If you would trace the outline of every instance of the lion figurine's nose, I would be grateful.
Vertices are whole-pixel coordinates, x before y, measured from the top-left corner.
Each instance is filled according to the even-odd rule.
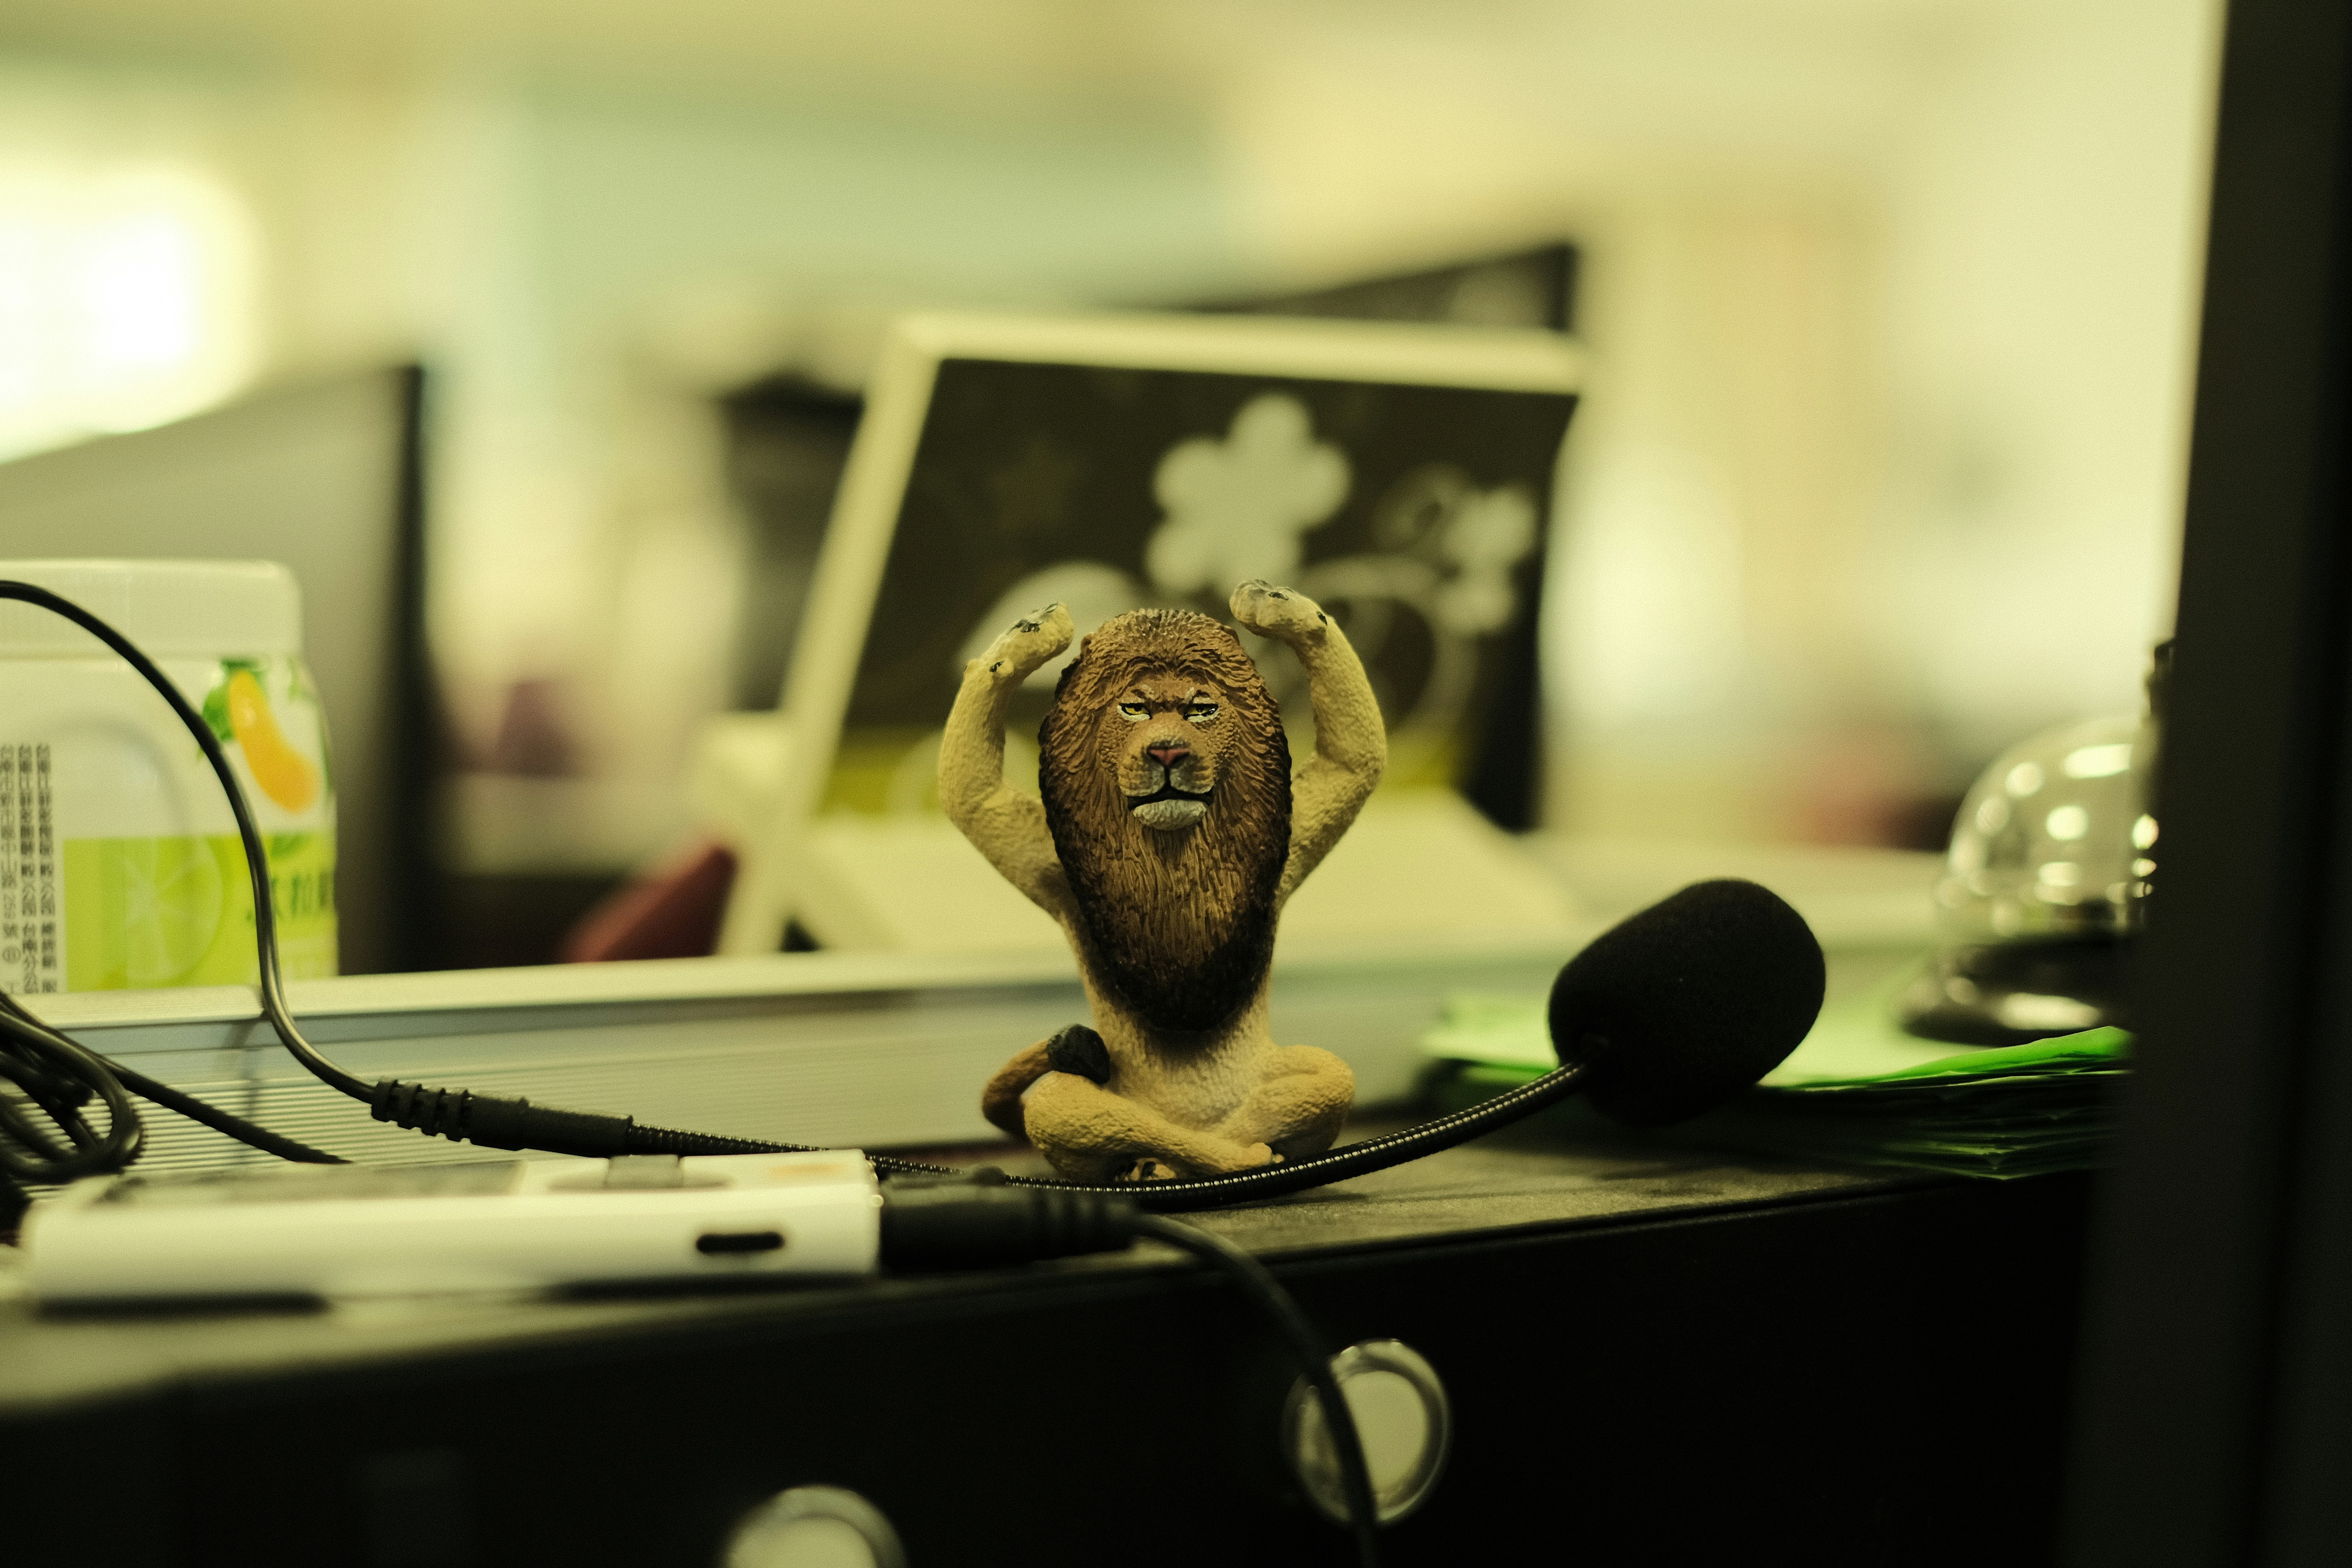
[[[1179,744],[1151,746],[1147,748],[1147,753],[1160,763],[1163,767],[1171,768],[1192,753],[1188,746]]]

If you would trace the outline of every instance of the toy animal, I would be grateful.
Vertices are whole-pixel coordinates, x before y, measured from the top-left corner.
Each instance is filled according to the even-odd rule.
[[[1355,1092],[1351,1069],[1328,1050],[1276,1044],[1267,1027],[1270,958],[1280,909],[1354,820],[1386,763],[1385,729],[1360,661],[1330,616],[1297,592],[1252,580],[1234,590],[1230,608],[1239,625],[1291,647],[1307,671],[1317,750],[1295,775],[1276,704],[1234,631],[1210,616],[1184,609],[1138,609],[1103,623],[1065,670],[1040,732],[1040,801],[1006,784],[1003,760],[1007,707],[1024,678],[1068,647],[1074,623],[1060,604],[1017,622],[967,668],[943,736],[939,781],[945,813],[1004,877],[1060,922],[1078,959],[1094,1020],[1020,1052],[984,1089],[982,1109],[995,1125],[1034,1142],[1060,1173],[1075,1181],[1145,1180],[1236,1171],[1328,1149],[1343,1127]]]

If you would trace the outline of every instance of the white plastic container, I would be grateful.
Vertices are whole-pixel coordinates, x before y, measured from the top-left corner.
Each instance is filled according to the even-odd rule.
[[[33,605],[0,601],[0,989],[21,993],[253,983],[257,977],[251,889],[232,810],[199,745],[137,671],[79,626]],[[149,655],[212,726],[245,790],[267,847],[284,974],[296,979],[336,973],[335,815],[323,715],[302,658],[299,590],[284,566],[262,562],[0,561],[0,577],[41,585],[98,615]]]

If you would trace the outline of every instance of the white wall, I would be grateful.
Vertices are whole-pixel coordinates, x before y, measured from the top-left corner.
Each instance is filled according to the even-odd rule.
[[[2220,9],[2203,0],[2068,0],[2000,8],[1940,87],[1887,197],[1890,247],[1882,287],[1889,452],[1875,514],[1887,556],[1878,643],[1916,680],[1918,701],[1975,750],[2000,744],[2021,725],[2137,707],[2147,647],[2172,622]]]

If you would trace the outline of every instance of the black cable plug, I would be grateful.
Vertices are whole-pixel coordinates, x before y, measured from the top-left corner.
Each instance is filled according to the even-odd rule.
[[[477,1090],[381,1079],[365,1097],[373,1119],[426,1134],[492,1148],[605,1158],[642,1154],[692,1156],[832,1152],[812,1145],[745,1139],[645,1126],[628,1115],[576,1110],[534,1103],[526,1097],[488,1094]],[[947,1168],[872,1155],[872,1165],[886,1174],[904,1173],[953,1176],[962,1174]]]
[[[372,1119],[454,1141],[512,1151],[527,1150],[603,1158],[640,1152],[633,1140],[634,1119],[627,1116],[572,1110],[534,1104],[526,1098],[501,1096],[384,1079],[377,1082],[369,1099]]]
[[[887,1270],[932,1271],[989,1268],[1124,1249],[1139,1233],[1139,1211],[1125,1198],[970,1181],[918,1182],[900,1179],[886,1184],[880,1219],[879,1260]]]

